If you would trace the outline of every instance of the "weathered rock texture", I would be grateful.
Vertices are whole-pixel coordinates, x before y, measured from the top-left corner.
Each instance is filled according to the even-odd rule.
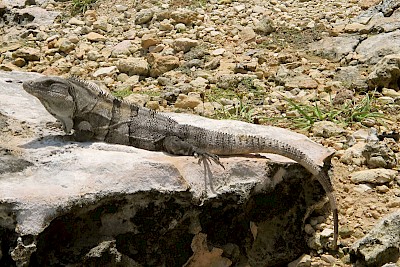
[[[225,169],[214,165],[199,165],[193,157],[174,157],[161,152],[152,152],[125,146],[96,143],[76,143],[63,135],[53,117],[44,110],[37,100],[24,92],[19,81],[34,78],[34,73],[0,73],[0,125],[2,134],[0,140],[0,223],[1,243],[0,266],[57,266],[61,265],[92,266],[226,266],[247,262],[252,266],[273,266],[285,264],[295,259],[307,250],[304,224],[307,211],[323,198],[324,193],[320,185],[299,165],[277,155],[265,155],[269,160],[255,156],[222,158]],[[330,156],[330,151],[312,142],[304,136],[274,127],[265,127],[230,121],[216,121],[188,115],[170,115],[179,121],[213,129],[274,136],[294,144],[303,150],[320,164]]]
[[[400,47],[392,44],[399,42],[400,36],[399,22],[400,14],[400,3],[396,0],[383,0],[377,5],[372,6],[367,10],[361,13],[358,17],[351,19],[349,23],[338,24],[333,30],[333,37],[327,37],[317,42],[309,44],[310,50],[317,55],[336,61],[349,62],[353,61],[363,64],[374,65],[385,56],[393,54],[400,54]],[[337,36],[340,32],[341,35]]]
[[[351,255],[352,262],[354,262],[356,266],[381,266],[387,263],[400,263],[400,211],[398,211],[385,217],[363,238],[359,240],[352,246]]]

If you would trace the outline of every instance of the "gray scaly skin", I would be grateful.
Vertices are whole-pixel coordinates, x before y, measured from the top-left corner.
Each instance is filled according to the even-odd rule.
[[[334,224],[334,232],[333,249],[337,251],[338,225],[338,212],[334,189],[326,172],[304,153],[292,145],[271,138],[246,135],[237,135],[212,131],[190,125],[180,124],[167,116],[125,101],[121,101],[102,90],[96,85],[73,77],[66,79],[58,77],[45,77],[30,81],[24,82],[23,87],[27,92],[37,97],[48,111],[62,123],[64,131],[69,134],[74,130],[75,140],[82,141],[94,140],[126,145],[153,151],[164,151],[176,155],[194,156],[206,159],[211,159],[220,164],[218,155],[235,155],[253,153],[270,153],[282,155],[299,163],[317,178],[328,196],[333,214]]]

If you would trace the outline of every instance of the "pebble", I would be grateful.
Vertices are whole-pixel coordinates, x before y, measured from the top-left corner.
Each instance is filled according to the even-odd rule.
[[[223,48],[220,48],[216,49],[212,51],[211,50],[211,55],[216,56],[222,55],[224,54],[226,50]]]
[[[119,12],[123,12],[128,10],[128,7],[125,5],[124,5],[119,4],[115,5],[116,10]]]
[[[115,66],[109,66],[111,67],[106,67],[100,68],[93,73],[92,76],[95,77],[104,76],[109,75],[113,73],[117,70],[117,67]]]
[[[381,186],[376,186],[376,190],[380,193],[385,193],[389,191],[390,190],[388,186],[384,185],[379,185]]]
[[[85,22],[74,17],[73,17],[67,22],[72,25],[77,25],[81,26],[85,25]]]
[[[388,169],[379,168],[375,169],[365,170],[354,172],[350,175],[350,180],[354,183],[363,183],[378,184],[383,184],[388,183],[394,180],[397,175],[397,171],[396,170]]]
[[[107,39],[108,38],[103,35],[99,34],[95,32],[91,32],[86,35],[88,36],[86,36],[89,41],[98,42],[106,41]]]
[[[195,93],[196,94],[183,95],[185,94],[180,94],[177,99],[174,106],[177,108],[188,109],[193,109],[195,108],[202,103],[202,100],[199,95]]]
[[[234,10],[238,13],[246,9],[246,7],[243,3],[243,5],[238,5],[233,7]]]
[[[327,254],[323,254],[322,256],[321,254],[321,259],[327,263],[332,264],[334,264],[336,262],[336,258],[334,256]]]

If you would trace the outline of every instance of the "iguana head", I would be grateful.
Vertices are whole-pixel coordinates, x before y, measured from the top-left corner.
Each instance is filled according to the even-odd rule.
[[[63,128],[66,133],[70,133],[72,129],[73,125],[73,118],[75,110],[74,95],[73,96],[74,91],[73,86],[68,80],[58,77],[43,77],[38,79],[27,81],[23,83],[23,87],[25,91],[37,97],[50,114],[51,114],[55,117],[63,124]]]

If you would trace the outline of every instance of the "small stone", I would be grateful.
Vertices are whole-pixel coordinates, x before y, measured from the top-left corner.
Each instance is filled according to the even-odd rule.
[[[394,54],[392,55],[388,55],[382,58],[378,63],[374,65],[372,72],[368,75],[368,85],[370,89],[379,88],[388,88],[392,89],[399,90],[399,86],[398,81],[400,77],[400,54]]]
[[[323,237],[327,237],[325,238],[332,236],[333,236],[333,230],[328,228],[325,228],[322,232],[321,230],[320,236]]]
[[[348,226],[347,225],[345,226],[341,226],[339,229],[339,235],[343,238],[347,238],[351,236],[353,234],[354,230]]]
[[[340,159],[341,162],[349,165],[353,165],[361,166],[366,163],[366,159],[363,155],[363,151],[365,150],[366,143],[360,142],[349,148],[345,151]]]
[[[126,73],[130,76],[134,75],[138,75],[147,76],[149,72],[149,66],[148,62],[144,59],[142,58],[129,58],[127,59],[122,59],[117,63],[117,67],[120,72]]]
[[[363,152],[362,152],[364,157],[366,158],[366,162],[369,168],[393,168],[395,167],[397,163],[397,159],[395,154],[391,148],[386,144],[381,142],[377,142],[373,143],[371,142],[366,144]]]
[[[125,73],[120,73],[119,75],[118,73],[117,80],[117,81],[124,82],[130,77]]]
[[[309,235],[313,235],[315,232],[314,228],[309,224],[306,224],[304,228],[305,232]]]
[[[128,7],[125,5],[117,4],[116,6],[115,4],[116,11],[119,12],[123,12],[128,10]]]
[[[93,23],[93,29],[98,29],[107,32],[111,31],[112,26],[107,22],[108,17],[101,16],[98,20]]]
[[[179,32],[187,31],[186,30],[187,28],[185,24],[181,23],[177,23],[175,26],[175,29]]]
[[[176,23],[183,23],[187,25],[192,24],[193,24],[194,21],[197,20],[198,13],[195,11],[189,9],[183,8],[179,8],[175,11],[173,11],[170,15],[173,20],[175,20]]]
[[[258,14],[262,14],[266,12],[267,10],[266,8],[262,6],[257,5],[252,8],[252,12]]]
[[[380,193],[385,193],[389,191],[390,190],[388,186],[384,185],[379,185],[381,186],[376,186],[376,190]]]
[[[158,110],[160,107],[160,105],[158,101],[148,101],[145,106],[150,109],[154,110]]]
[[[141,41],[141,45],[144,49],[148,49],[150,46],[154,46],[160,43],[160,42],[159,38],[158,38],[152,34],[146,34],[142,36]]]
[[[234,73],[243,73],[252,72],[256,71],[256,70],[258,63],[258,62],[254,60],[249,62],[244,62],[238,63],[236,64],[234,69]]]
[[[154,13],[152,9],[142,9],[136,14],[135,23],[138,24],[144,24],[150,21],[153,17]]]
[[[200,114],[204,116],[210,116],[214,115],[216,110],[220,110],[222,109],[222,105],[220,103],[214,102],[206,102],[199,105],[194,109],[197,114]]]
[[[191,81],[190,83],[193,87],[198,88],[203,88],[210,82],[206,79],[201,77],[197,77],[196,79]]]
[[[334,136],[336,136],[342,134],[346,132],[344,129],[333,122],[329,121],[318,121],[320,122],[316,122],[313,124],[312,131],[315,136],[319,136],[327,138]]]
[[[12,53],[12,57],[15,58],[22,58],[27,61],[39,61],[40,59],[40,55],[41,53],[39,49],[28,47],[23,47],[19,49]]]
[[[86,36],[89,41],[98,42],[106,41],[107,39],[108,38],[103,35],[99,34],[95,32],[91,32],[86,35],[88,36]]]
[[[188,52],[191,48],[196,46],[198,45],[198,41],[187,38],[179,38],[175,40],[174,40],[172,44],[172,48],[173,47],[175,51],[180,52],[178,51]]]
[[[22,67],[26,65],[27,62],[22,58],[17,58],[13,60],[12,63],[13,64],[18,67]]]
[[[187,95],[182,94],[178,95],[178,97],[176,101],[174,106],[177,108],[188,109],[193,109],[202,103],[202,98],[201,100],[200,96],[196,93]]]
[[[296,88],[305,89],[314,89],[318,88],[318,82],[314,79],[307,75],[299,75],[292,78],[289,77],[286,81],[285,84],[286,89],[289,90]]]
[[[129,56],[131,53],[132,46],[132,42],[129,40],[123,40],[123,41],[119,43],[112,48],[111,55],[113,57],[117,57],[121,55]]]
[[[204,68],[208,70],[212,70],[217,69],[220,65],[221,57],[216,57],[214,58],[210,61],[206,63],[205,62]]]
[[[93,24],[97,19],[97,15],[98,15],[96,11],[94,10],[87,10],[84,15],[85,20],[85,24],[89,26],[93,25]]]
[[[75,44],[79,43],[80,39],[77,35],[73,34],[73,35],[68,36],[68,38],[67,38],[71,43]]]
[[[246,9],[244,8],[246,8],[244,4],[242,4],[240,5],[234,6],[233,9],[238,13],[244,10]]]
[[[176,68],[180,66],[179,58],[171,55],[167,55],[165,56],[154,53],[153,53],[148,56],[149,64],[151,64],[150,75],[152,77],[157,77],[171,70]]]
[[[106,67],[100,68],[94,72],[92,76],[95,77],[103,76],[107,76],[113,73],[117,70],[117,67],[115,66],[109,66],[111,67]]]
[[[161,45],[151,46],[147,49],[149,49],[149,53],[159,53],[163,51],[165,47],[164,45],[160,44]]]
[[[76,45],[69,40],[65,38],[62,38],[57,41],[57,45],[59,50],[65,53],[68,53],[74,50]]]
[[[244,27],[240,33],[239,32],[240,40],[241,38],[243,42],[247,43],[255,41],[256,35],[256,34],[252,28],[250,27],[245,27],[245,29]]]
[[[222,55],[224,54],[226,50],[223,48],[220,48],[216,49],[212,51],[211,50],[211,55],[216,56]]]
[[[311,265],[312,259],[311,261],[311,256],[306,254],[301,255],[299,258],[294,261],[289,263],[287,266],[288,267],[310,267]]]
[[[365,184],[359,184],[354,187],[354,191],[360,193],[364,193],[372,190],[373,188],[372,186]]]
[[[90,50],[92,51],[88,51],[87,54],[87,59],[91,61],[96,61],[100,59],[101,57],[102,59],[102,55],[99,52],[95,50]]]
[[[393,89],[386,88],[382,88],[382,94],[385,96],[393,98],[396,98],[400,97],[400,92],[397,91]]]
[[[392,208],[400,208],[400,198],[399,200],[395,200],[388,203],[387,202],[387,207]],[[400,196],[400,192],[397,193],[399,194],[394,194],[399,197]]]
[[[366,129],[362,128],[362,129],[355,131],[351,136],[357,141],[367,141],[365,142],[372,141],[379,141],[378,137],[377,136],[375,131],[371,131],[370,129]]]
[[[166,19],[162,21],[161,21],[159,25],[159,29],[162,31],[170,31],[174,29],[174,27],[170,22],[170,21]]]
[[[397,170],[379,168],[377,169],[365,170],[354,172],[350,175],[350,180],[354,183],[358,184],[359,183],[381,184],[383,184],[388,183],[394,180],[397,175]]]
[[[254,26],[254,31],[259,34],[266,35],[267,35],[275,31],[275,27],[272,19],[271,19],[267,17],[262,19]]]
[[[365,30],[366,26],[364,24],[356,23],[350,23],[345,26],[344,31],[347,33],[351,33],[360,32],[364,30]]]
[[[323,254],[322,256],[321,254],[321,259],[326,262],[332,264],[334,264],[336,262],[336,258],[334,256],[327,254]]]
[[[85,22],[74,17],[72,17],[68,22],[69,24],[74,25],[82,26],[85,25]]]
[[[358,1],[358,3],[362,9],[367,9],[373,6],[378,4],[378,3],[382,1],[380,0],[362,0]]]
[[[381,96],[383,97],[379,97],[375,100],[380,104],[385,105],[389,104],[393,104],[395,101],[392,97],[388,96]]]
[[[140,106],[144,106],[150,99],[150,96],[146,94],[142,94],[134,93],[124,98],[124,100],[134,103]]]

